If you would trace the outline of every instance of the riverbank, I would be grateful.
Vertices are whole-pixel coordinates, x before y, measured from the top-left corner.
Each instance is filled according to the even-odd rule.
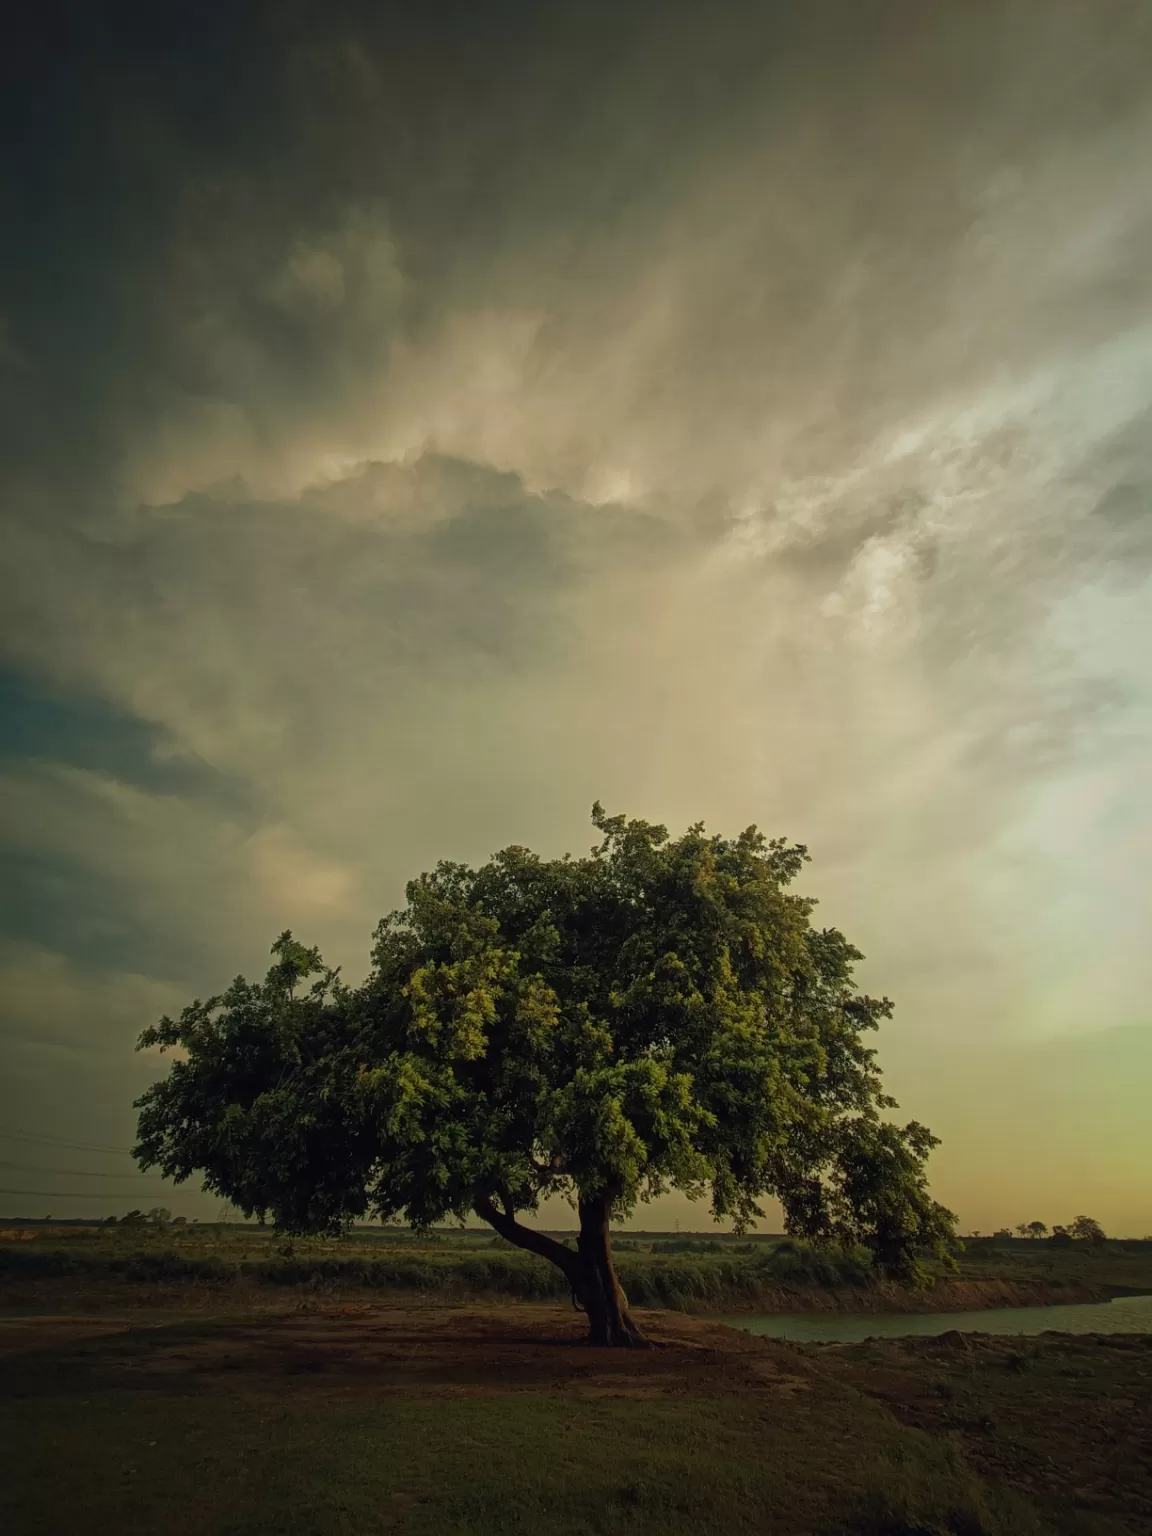
[[[809,1286],[768,1288],[756,1299],[720,1307],[692,1307],[685,1309],[700,1315],[732,1315],[742,1313],[916,1313],[961,1312],[1001,1308],[1103,1302],[1122,1296],[1152,1294],[1152,1288],[1089,1283],[1076,1280],[940,1279],[920,1290],[883,1281],[870,1288]]]

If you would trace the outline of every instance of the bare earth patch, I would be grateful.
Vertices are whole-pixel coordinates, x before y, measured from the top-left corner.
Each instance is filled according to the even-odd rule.
[[[101,1337],[122,1332],[137,1323],[129,1320],[104,1317],[50,1317],[0,1318],[0,1360],[29,1351],[43,1350],[81,1340]]]
[[[54,1348],[61,1366],[70,1354],[77,1368],[94,1372],[104,1383],[151,1382],[171,1390],[194,1391],[232,1383],[262,1390],[289,1391],[307,1381],[307,1391],[393,1393],[412,1391],[491,1396],[555,1390],[586,1397],[613,1396],[640,1397],[799,1390],[805,1386],[809,1367],[784,1347],[703,1320],[655,1312],[636,1315],[656,1347],[641,1352],[590,1348],[583,1341],[585,1322],[566,1308],[521,1306],[498,1310],[406,1310],[349,1305],[252,1319],[216,1320],[206,1329],[196,1325],[140,1328],[140,1319],[121,1318],[24,1320],[0,1326],[0,1350]],[[66,1345],[97,1341],[100,1347],[68,1351]]]

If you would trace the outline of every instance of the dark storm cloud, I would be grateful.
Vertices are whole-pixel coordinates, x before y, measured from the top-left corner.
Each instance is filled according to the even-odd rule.
[[[660,252],[682,246],[704,256],[674,340],[692,375],[660,381],[670,400],[705,393],[747,433],[747,369],[760,374],[754,407],[763,416],[817,386],[838,415],[836,439],[872,431],[894,385],[913,390],[986,361],[980,323],[1009,351],[1015,317],[998,306],[965,314],[966,338],[950,338],[943,324],[957,266],[968,265],[974,205],[997,175],[1018,173],[1049,133],[1074,141],[1106,104],[1113,121],[1138,104],[1143,32],[1137,8],[1062,5],[1041,35],[1036,5],[921,6],[826,4],[811,5],[689,7],[363,6],[73,6],[25,16],[10,56],[10,143],[20,146],[10,203],[25,215],[5,269],[9,347],[17,360],[11,454],[66,475],[93,456],[109,474],[124,436],[167,414],[179,398],[229,402],[273,430],[289,407],[339,414],[381,358],[380,293],[366,316],[354,290],[363,277],[337,248],[365,209],[385,232],[407,281],[387,327],[417,341],[439,325],[445,302],[560,306],[548,327],[561,348]],[[789,446],[798,467],[826,453],[827,422]],[[297,278],[315,277],[311,303],[288,304],[294,252]],[[239,339],[242,358],[206,344],[214,327]],[[324,254],[347,291],[323,286]],[[828,348],[836,349],[838,374],[828,401]],[[68,454],[51,451],[64,428]]]

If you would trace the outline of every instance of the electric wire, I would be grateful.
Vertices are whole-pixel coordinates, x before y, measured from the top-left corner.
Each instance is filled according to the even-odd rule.
[[[25,1196],[46,1199],[77,1199],[126,1200],[157,1193],[156,1191],[146,1192],[137,1189],[125,1192],[109,1191],[105,1190],[95,1191],[68,1192],[4,1188],[0,1187],[0,1195]]]
[[[46,1167],[42,1165],[27,1165],[0,1159],[0,1168],[19,1171],[105,1179],[119,1179],[134,1178],[155,1180],[158,1176],[154,1174],[126,1172],[112,1172]]]
[[[36,1133],[19,1130],[0,1130],[0,1139],[26,1142],[43,1145],[65,1147],[69,1149],[131,1155],[131,1148],[78,1141],[55,1137],[41,1133]]]

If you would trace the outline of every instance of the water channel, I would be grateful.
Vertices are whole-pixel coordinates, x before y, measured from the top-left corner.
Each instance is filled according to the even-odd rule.
[[[953,1331],[1006,1335],[1036,1335],[1049,1330],[1073,1334],[1100,1333],[1152,1333],[1152,1295],[1127,1296],[1102,1303],[1052,1305],[919,1314],[883,1313],[875,1314],[820,1313],[728,1316],[720,1320],[731,1326],[759,1335],[801,1342],[854,1343],[870,1338],[926,1337]]]

